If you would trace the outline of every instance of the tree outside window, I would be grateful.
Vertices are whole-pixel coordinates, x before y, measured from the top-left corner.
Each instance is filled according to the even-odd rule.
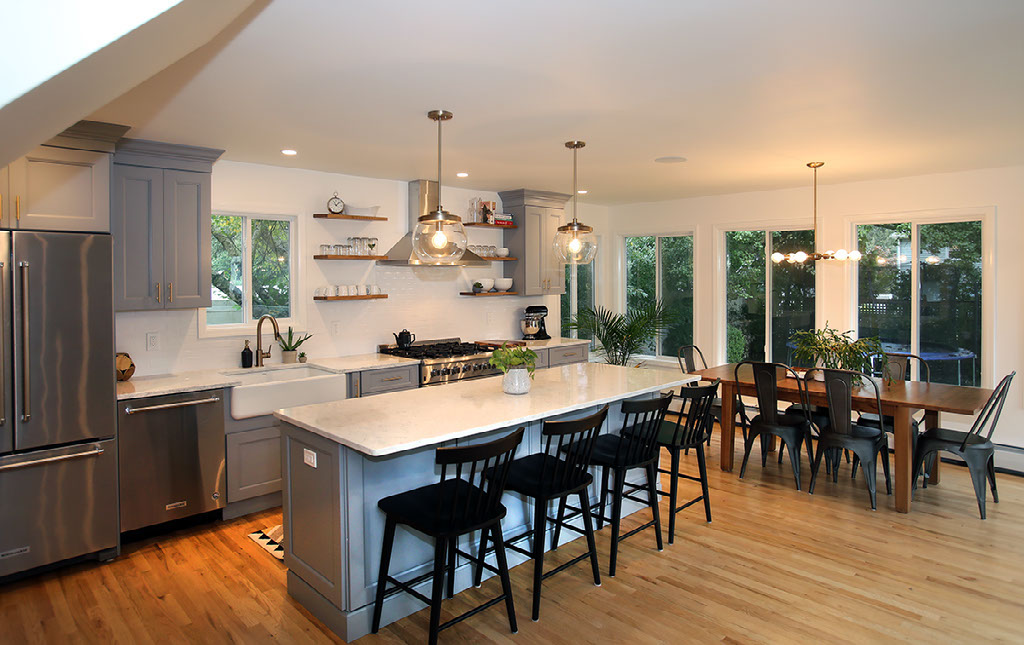
[[[207,309],[206,325],[243,324],[267,314],[283,319],[293,317],[293,272],[292,259],[294,221],[290,219],[268,218],[239,215],[213,215],[211,224],[212,242],[212,306]]]

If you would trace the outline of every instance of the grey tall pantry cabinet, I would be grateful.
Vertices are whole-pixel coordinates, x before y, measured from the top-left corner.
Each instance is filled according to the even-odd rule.
[[[223,154],[222,150],[123,138],[117,145],[111,175],[111,229],[114,239],[114,302],[116,310],[194,309],[211,306],[211,165]]]
[[[564,205],[570,196],[559,193],[526,189],[499,192],[504,211],[513,215],[516,228],[504,231],[505,246],[509,248],[511,256],[519,259],[514,262],[504,262],[504,276],[513,278],[514,290],[525,296],[561,294],[565,291],[564,264],[554,255],[553,242],[558,227],[564,223]]]

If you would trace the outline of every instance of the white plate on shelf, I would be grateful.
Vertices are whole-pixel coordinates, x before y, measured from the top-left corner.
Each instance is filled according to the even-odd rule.
[[[343,214],[357,216],[376,216],[380,206],[361,207],[357,207],[346,205]]]

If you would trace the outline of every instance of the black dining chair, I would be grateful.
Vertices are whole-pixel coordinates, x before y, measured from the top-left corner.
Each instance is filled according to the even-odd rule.
[[[746,427],[744,455],[739,477],[743,478],[755,440],[760,439],[762,468],[767,462],[769,436],[776,436],[785,444],[791,463],[797,490],[801,490],[801,449],[805,443],[809,455],[812,451],[812,426],[806,389],[803,379],[791,368],[785,364],[745,361],[736,365],[734,376],[736,381],[740,382],[740,371],[748,365],[753,375],[758,411],[756,416],[748,420],[744,409],[740,407],[743,423]],[[779,413],[778,378],[792,375],[797,385],[801,406],[796,413]]]
[[[914,459],[914,488],[928,458],[938,458],[938,451],[950,452],[961,458],[967,465],[975,491],[981,519],[986,519],[986,481],[991,488],[994,502],[999,503],[996,485],[994,458],[995,448],[991,439],[997,424],[1012,380],[1015,375],[1015,371],[1004,377],[995,389],[968,432],[952,430],[939,427],[928,429],[919,437]],[[924,489],[929,481],[924,478]]]
[[[614,577],[616,573],[618,543],[652,526],[655,530],[657,550],[663,550],[657,482],[657,463],[659,455],[657,439],[673,394],[669,393],[652,399],[622,401],[623,426],[619,434],[604,434],[596,438],[589,465],[602,467],[602,484],[598,503],[597,528],[601,529],[606,521],[612,525],[609,576]],[[653,519],[620,536],[622,505],[624,499],[647,505],[651,508]],[[646,473],[646,485],[625,482],[628,471],[643,468]],[[576,512],[581,510],[567,505],[563,501],[560,505],[554,536],[557,544],[566,509]],[[633,493],[647,489],[647,500],[634,497]],[[605,516],[606,500],[611,495],[611,516]]]
[[[866,383],[873,389],[877,411],[881,416],[881,400],[879,386],[869,375],[850,370],[814,369],[806,372],[805,377],[815,371],[821,371],[824,376],[824,384],[830,419],[830,424],[819,432],[817,449],[812,466],[812,475],[808,493],[813,494],[821,461],[826,452],[832,449],[848,450],[854,453],[861,463],[870,498],[872,511],[877,509],[876,463],[881,455],[887,494],[892,493],[889,456],[886,435],[881,428],[852,423],[853,401],[853,392],[855,388]],[[837,475],[837,469],[833,469],[833,482]]]
[[[593,479],[588,469],[595,441],[608,413],[607,405],[596,413],[580,419],[561,421],[544,421],[541,433],[543,445],[542,451],[513,461],[508,474],[506,490],[532,499],[534,504],[533,528],[518,536],[506,539],[506,547],[534,559],[532,620],[539,620],[542,580],[562,571],[589,557],[595,586],[601,584],[589,499],[588,489]],[[586,552],[548,572],[543,572],[546,529],[548,520],[585,536],[589,548]],[[562,505],[572,495],[578,496],[583,522],[583,530],[565,522],[565,518],[548,518],[547,513],[551,500],[559,500]],[[482,562],[486,551],[482,537],[474,584],[479,586],[482,576]],[[516,542],[532,536],[532,551],[517,546]]]
[[[703,500],[707,523],[712,521],[704,443],[710,434],[711,426],[708,420],[712,418],[714,402],[717,398],[720,378],[707,385],[683,386],[674,398],[681,401],[682,413],[673,420],[664,420],[657,437],[658,446],[669,452],[671,465],[668,470],[659,468],[657,472],[671,476],[669,492],[659,489],[659,494],[669,497],[668,543],[674,544],[676,514],[694,504]],[[679,478],[701,483],[701,495],[678,506],[678,492]],[[680,473],[680,454],[691,447],[697,455],[699,477]]]
[[[384,599],[400,591],[404,591],[430,606],[428,642],[436,645],[439,632],[479,612],[504,600],[511,631],[518,632],[501,524],[507,510],[501,501],[513,456],[523,437],[525,430],[521,428],[504,437],[487,443],[467,446],[437,448],[434,462],[441,467],[440,482],[380,499],[377,506],[385,513],[386,521],[371,629],[374,634],[379,631]],[[498,566],[482,565],[501,576],[502,594],[440,625],[440,609],[447,571],[447,597],[454,596],[455,559],[457,554],[479,563],[478,557],[459,550],[457,544],[459,537],[478,530],[489,533],[494,546]],[[390,576],[389,569],[397,524],[403,524],[435,539],[433,570],[405,583]],[[432,577],[432,594],[429,598],[415,590],[415,586]],[[387,589],[388,582],[395,586]]]

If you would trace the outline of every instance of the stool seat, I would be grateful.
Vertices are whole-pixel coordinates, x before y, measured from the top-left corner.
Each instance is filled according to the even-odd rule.
[[[530,497],[548,499],[573,492],[590,485],[594,479],[590,473],[584,472],[581,477],[569,472],[565,482],[558,481],[568,467],[565,461],[544,453],[538,453],[513,461],[510,467],[505,489]]]
[[[442,482],[428,485],[381,499],[378,503],[379,509],[399,522],[431,536],[458,535],[475,530],[504,518],[506,514],[506,507],[500,503],[490,512],[471,512],[463,516],[462,508],[474,509],[483,507],[484,491],[462,479],[449,479]],[[455,507],[460,511],[453,514]]]

